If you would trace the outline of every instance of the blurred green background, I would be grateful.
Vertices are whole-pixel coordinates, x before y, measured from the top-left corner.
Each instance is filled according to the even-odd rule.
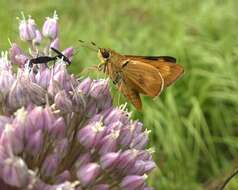
[[[143,97],[143,111],[139,114],[130,105],[128,109],[133,112],[133,117],[142,120],[146,128],[150,129],[150,143],[155,149],[154,158],[159,166],[148,178],[151,186],[159,190],[199,190],[203,189],[212,190],[217,185],[221,183],[225,176],[232,172],[238,164],[238,39],[238,0],[232,0],[116,0],[50,0],[43,0],[39,1],[27,0],[16,1],[12,0],[0,0],[0,50],[9,49],[8,38],[12,41],[17,40],[18,26],[16,18],[20,16],[20,11],[24,11],[26,15],[31,14],[40,27],[45,17],[52,15],[55,9],[59,15],[61,47],[72,46],[77,47],[79,53],[75,55],[71,70],[76,75],[85,67],[97,64],[98,60],[95,53],[80,47],[77,41],[79,39],[96,42],[100,47],[109,47],[123,54],[154,55],[171,55],[176,57],[179,63],[185,67],[185,75],[173,85],[164,91],[160,98],[152,99]],[[227,188],[231,190],[238,189],[238,178],[233,180]],[[122,104],[125,100],[114,94],[115,105],[119,100]]]

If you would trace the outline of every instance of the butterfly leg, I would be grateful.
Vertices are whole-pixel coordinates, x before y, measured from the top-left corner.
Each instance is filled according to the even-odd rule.
[[[120,71],[118,71],[117,70],[116,75],[113,80],[113,84],[116,85],[120,82],[122,81],[122,75]],[[125,68],[128,64],[130,62],[129,58],[128,60],[126,60],[122,63],[121,64],[121,69]]]
[[[100,63],[98,66],[98,70],[101,71],[103,71],[104,74],[106,71],[106,63]]]
[[[116,85],[120,82],[121,82],[122,78],[121,74],[119,73],[118,72],[113,80],[113,84]]]

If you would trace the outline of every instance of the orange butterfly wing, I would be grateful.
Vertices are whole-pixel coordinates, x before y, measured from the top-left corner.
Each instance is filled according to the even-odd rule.
[[[184,71],[181,65],[176,64],[176,59],[172,57],[168,56],[136,56],[126,55],[126,58],[133,60],[141,61],[142,62],[150,65],[158,69],[160,72],[164,80],[164,86],[166,87],[170,85],[175,81],[182,75]]]
[[[164,82],[163,78],[158,70],[154,67],[148,64],[144,63],[140,61],[130,60],[128,60],[128,62],[126,66],[122,68],[122,74],[123,74],[122,78],[125,79],[126,84],[124,85],[131,85],[132,89],[139,93],[142,93],[151,97],[154,97],[160,94],[161,91],[163,90]]]
[[[125,79],[124,81],[120,82],[117,86],[119,91],[132,103],[137,110],[141,110],[142,105],[140,97],[138,92],[131,87],[132,86],[127,83],[126,85]]]

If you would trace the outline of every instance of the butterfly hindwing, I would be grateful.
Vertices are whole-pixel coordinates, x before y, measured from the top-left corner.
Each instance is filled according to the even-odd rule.
[[[128,84],[126,84],[125,80],[123,81],[119,84],[116,86],[118,86],[118,90],[134,105],[137,110],[141,110],[142,105],[141,100],[139,94],[136,90],[131,88]]]

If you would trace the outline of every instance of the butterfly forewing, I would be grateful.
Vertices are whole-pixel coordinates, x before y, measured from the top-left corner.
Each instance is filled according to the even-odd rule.
[[[128,59],[140,61],[144,63],[148,64],[158,69],[162,76],[164,80],[164,86],[166,87],[168,86],[178,79],[183,73],[184,72],[182,66],[176,64],[176,59],[172,57],[168,56],[127,56]]]
[[[122,72],[123,74],[123,78],[125,78],[132,83],[133,87],[137,91],[140,93],[153,97],[157,96],[162,91],[164,83],[163,85],[163,79],[159,71],[154,67],[148,64],[142,63],[144,62],[138,61],[130,60],[127,65],[127,66],[123,68]]]

